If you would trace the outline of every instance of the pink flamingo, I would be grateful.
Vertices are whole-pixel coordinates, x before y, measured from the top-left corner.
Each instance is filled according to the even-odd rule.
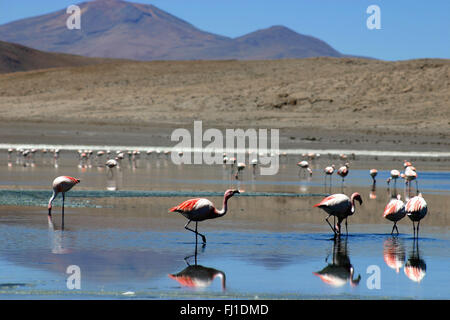
[[[306,170],[307,172],[308,170],[309,175],[312,176],[312,171],[309,167],[309,163],[305,160],[301,161],[296,164],[301,168]]]
[[[330,176],[330,187],[331,189],[332,178],[332,174],[333,174],[335,169],[335,165],[333,163],[333,165],[325,167],[324,171],[325,173],[325,186],[326,184],[326,179],[327,175]]]
[[[394,180],[394,191],[396,188],[396,182],[397,180],[400,176],[400,172],[398,170],[394,169],[390,171],[390,176],[387,181],[388,185],[389,188],[389,184],[391,180]]]
[[[221,210],[217,210],[214,205],[210,200],[204,198],[200,198],[190,199],[183,202],[177,206],[170,209],[169,212],[177,212],[181,214],[189,220],[184,227],[186,229],[195,233],[196,235],[196,243],[198,234],[202,237],[203,243],[206,243],[206,238],[204,235],[197,232],[197,228],[198,222],[203,220],[212,219],[224,216],[227,212],[227,203],[229,199],[235,194],[239,194],[241,191],[234,189],[227,189],[224,194],[223,207]],[[191,221],[195,221],[195,230],[188,228],[188,226]]]
[[[427,212],[427,204],[423,197],[421,193],[419,193],[419,195],[409,199],[405,205],[405,210],[407,215],[413,223],[414,238],[416,237],[416,233],[417,233],[417,237],[418,239],[420,221],[426,216]],[[416,229],[415,222],[417,222],[417,227]]]
[[[412,164],[412,163],[406,160],[404,160],[404,165],[403,163],[404,167],[405,168],[406,168],[413,165]]]
[[[411,181],[415,180],[416,182],[416,189],[418,193],[418,184],[417,179],[418,175],[414,167],[409,166],[407,167],[406,167],[403,177],[405,178],[406,182],[408,185],[408,191],[410,191],[411,187]]]
[[[362,199],[360,193],[354,192],[350,198],[344,194],[334,194],[325,198],[319,203],[313,206],[318,207],[322,209],[327,213],[328,213],[328,217],[325,219],[335,234],[335,237],[340,234],[341,226],[341,222],[345,219],[346,232],[348,235],[347,222],[347,217],[354,214],[355,210],[355,200],[359,200],[360,206],[362,203]],[[331,215],[338,218],[337,224],[335,228],[331,226],[330,222],[328,220]]]
[[[342,177],[342,185],[343,187],[344,180],[347,175],[348,175],[349,169],[349,163],[345,163],[345,165],[339,168],[337,172],[338,175]]]
[[[65,193],[69,191],[72,187],[81,182],[79,181],[81,180],[68,176],[60,176],[56,178],[55,178],[52,185],[53,189],[53,193],[50,199],[49,198],[48,209],[48,215],[49,223],[52,223],[52,215],[51,217],[52,203],[53,201],[56,197],[58,193],[62,193],[62,229],[64,229],[64,209]]]
[[[397,225],[396,225],[398,221],[402,219],[406,214],[404,202],[401,200],[401,196],[397,194],[397,198],[391,199],[389,203],[386,206],[384,210],[383,217],[389,220],[394,222],[394,225],[392,229],[391,234],[393,234],[394,230],[396,230],[398,236],[399,233]]]
[[[377,169],[372,169],[369,171],[371,178],[372,176],[373,182],[374,185],[376,182],[375,176],[376,177],[378,172]]]

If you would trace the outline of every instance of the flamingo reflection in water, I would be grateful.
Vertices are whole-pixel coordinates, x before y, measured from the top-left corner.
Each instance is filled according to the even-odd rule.
[[[398,274],[400,270],[404,265],[405,263],[405,249],[401,241],[398,237],[389,237],[384,241],[383,248],[383,258],[387,266],[392,269],[396,270]]]
[[[64,230],[57,230],[54,225],[52,219],[49,218],[48,221],[49,240],[52,254],[66,254],[71,253],[71,250],[66,248],[65,245],[65,237]]]
[[[221,278],[221,283],[222,291],[226,291],[226,277],[225,273],[219,270],[212,268],[202,266],[197,264],[197,243],[195,247],[194,261],[195,261],[194,265],[189,264],[188,259],[193,256],[186,257],[185,260],[187,267],[181,271],[175,274],[171,274],[167,275],[172,279],[175,280],[180,284],[185,287],[196,288],[205,288],[210,286],[213,282],[215,278]]]
[[[420,258],[418,239],[414,237],[413,244],[413,248],[406,263],[404,267],[404,272],[407,277],[411,280],[418,283],[422,281],[426,274],[426,264],[424,260]]]
[[[349,282],[352,287],[356,287],[359,283],[361,279],[360,275],[354,280],[354,268],[351,263],[348,253],[347,246],[347,239],[342,240],[338,237],[333,243],[333,252],[332,263],[328,263],[328,265],[320,271],[312,273],[317,276],[325,283],[334,287],[340,287],[344,285]],[[326,261],[327,263],[328,258],[327,256]]]

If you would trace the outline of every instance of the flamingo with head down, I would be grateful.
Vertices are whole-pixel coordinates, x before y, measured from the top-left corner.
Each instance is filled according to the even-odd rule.
[[[389,203],[386,206],[384,210],[383,217],[389,220],[394,222],[394,225],[392,229],[391,234],[393,234],[395,229],[397,232],[397,236],[399,233],[399,231],[397,226],[397,222],[403,218],[406,215],[405,206],[404,202],[401,200],[401,196],[397,194],[397,198],[395,198],[391,199]]]
[[[74,186],[79,183],[80,183],[80,180],[69,176],[62,176],[55,178],[52,185],[53,189],[53,193],[50,199],[49,198],[48,209],[48,214],[49,224],[53,223],[52,222],[51,209],[52,211],[52,203],[58,194],[59,193],[63,194],[62,195],[62,229],[64,229],[64,209],[65,193],[69,191]]]
[[[355,199],[362,205],[362,199],[360,193],[354,192],[350,198],[344,194],[334,194],[325,198],[319,203],[313,206],[318,207],[324,210],[329,216],[325,219],[335,234],[335,237],[340,235],[341,228],[341,224],[344,219],[346,220],[345,227],[346,225],[346,232],[348,235],[347,222],[347,218],[355,213]],[[331,215],[339,219],[336,226],[332,227],[328,219]]]
[[[426,216],[428,210],[427,205],[427,204],[421,193],[419,193],[419,195],[409,199],[405,205],[405,210],[407,215],[413,223],[414,238],[418,237],[420,221]],[[415,222],[417,222],[417,227],[416,229]]]

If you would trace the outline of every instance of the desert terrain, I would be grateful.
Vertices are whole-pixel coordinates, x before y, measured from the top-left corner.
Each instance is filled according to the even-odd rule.
[[[115,61],[85,66],[67,67],[0,74],[0,139],[2,143],[99,143],[145,145],[170,145],[170,134],[174,128],[182,127],[192,129],[194,120],[203,120],[203,128],[280,128],[280,147],[337,147],[351,149],[449,151],[450,137],[450,60],[430,59],[390,62],[367,59],[321,57],[317,58],[249,61],[153,61],[147,62]]]

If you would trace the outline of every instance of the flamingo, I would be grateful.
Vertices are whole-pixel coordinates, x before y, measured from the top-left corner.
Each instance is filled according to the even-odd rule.
[[[415,180],[416,182],[416,192],[419,193],[417,179],[418,175],[414,167],[408,166],[403,174],[401,174],[401,177],[405,179],[405,188],[407,183],[408,187],[408,194],[410,193],[411,187],[411,181]]]
[[[400,220],[406,215],[405,206],[404,202],[401,200],[401,196],[397,194],[397,198],[391,199],[389,203],[386,206],[384,210],[383,217],[389,220],[394,222],[394,225],[391,232],[391,236],[393,234],[395,229],[397,232],[397,236],[399,233],[398,228],[396,224]]]
[[[428,210],[427,208],[427,204],[421,193],[419,193],[419,195],[409,199],[405,205],[405,210],[407,215],[413,223],[414,238],[416,237],[416,233],[417,233],[417,237],[418,239],[420,221],[426,216]],[[416,229],[415,222],[417,222],[417,227]]]
[[[328,217],[325,219],[335,234],[335,237],[340,234],[340,230],[341,222],[346,219],[345,227],[348,235],[347,224],[347,217],[354,214],[355,210],[355,200],[359,200],[360,206],[362,203],[362,199],[359,193],[356,192],[351,195],[351,198],[350,198],[344,194],[334,194],[325,198],[319,203],[313,206],[318,207],[322,209],[327,213],[328,213]],[[332,227],[328,220],[331,215],[338,218],[336,228]]]
[[[253,173],[254,175],[256,171],[256,167],[258,164],[258,160],[257,158],[253,158],[251,161],[251,164],[253,169]]]
[[[106,166],[111,169],[117,166],[118,164],[117,160],[115,159],[111,159],[109,160],[105,163]]]
[[[403,163],[404,167],[405,168],[412,166],[412,163],[406,160],[404,160],[404,165]]]
[[[301,168],[307,170],[311,177],[312,175],[312,171],[309,167],[309,163],[305,160],[301,161],[296,164]]]
[[[326,176],[329,175],[330,177],[330,188],[331,186],[332,178],[332,174],[333,174],[335,169],[335,165],[333,163],[331,166],[327,166],[324,170],[325,174],[325,185],[326,183]]]
[[[239,179],[239,173],[246,168],[246,167],[245,163],[240,162],[240,163],[237,164],[237,171],[235,175],[235,178],[238,179]]]
[[[394,180],[394,189],[396,189],[396,182],[399,177],[400,177],[400,172],[398,170],[394,169],[390,171],[390,178],[389,182],[392,180]],[[389,183],[387,184],[389,185]]]
[[[170,209],[169,212],[177,212],[181,214],[189,220],[184,227],[186,229],[195,233],[196,235],[196,242],[197,240],[197,235],[201,235],[203,243],[206,243],[206,238],[204,235],[197,232],[197,228],[198,222],[203,220],[212,219],[224,216],[227,212],[228,207],[227,204],[228,200],[235,194],[239,194],[241,191],[234,189],[227,189],[224,194],[223,207],[221,210],[217,210],[214,205],[210,200],[204,198],[200,198],[190,199],[183,202],[177,206]],[[195,221],[195,231],[187,227],[191,221]]]
[[[369,173],[373,180],[373,184],[377,183],[376,182],[375,176],[376,177],[378,172],[377,169],[371,169]]]
[[[349,167],[349,163],[345,163],[344,166],[340,167],[337,172],[338,175],[342,177],[342,185],[343,187],[345,177],[348,175],[349,169],[348,171]]]
[[[79,181],[81,180],[68,176],[60,176],[56,178],[55,178],[52,185],[53,190],[53,194],[49,200],[48,207],[48,215],[49,223],[52,223],[52,215],[51,217],[52,203],[53,201],[56,197],[58,193],[62,193],[62,229],[64,229],[64,207],[65,193],[69,191],[72,187],[81,182]]]

